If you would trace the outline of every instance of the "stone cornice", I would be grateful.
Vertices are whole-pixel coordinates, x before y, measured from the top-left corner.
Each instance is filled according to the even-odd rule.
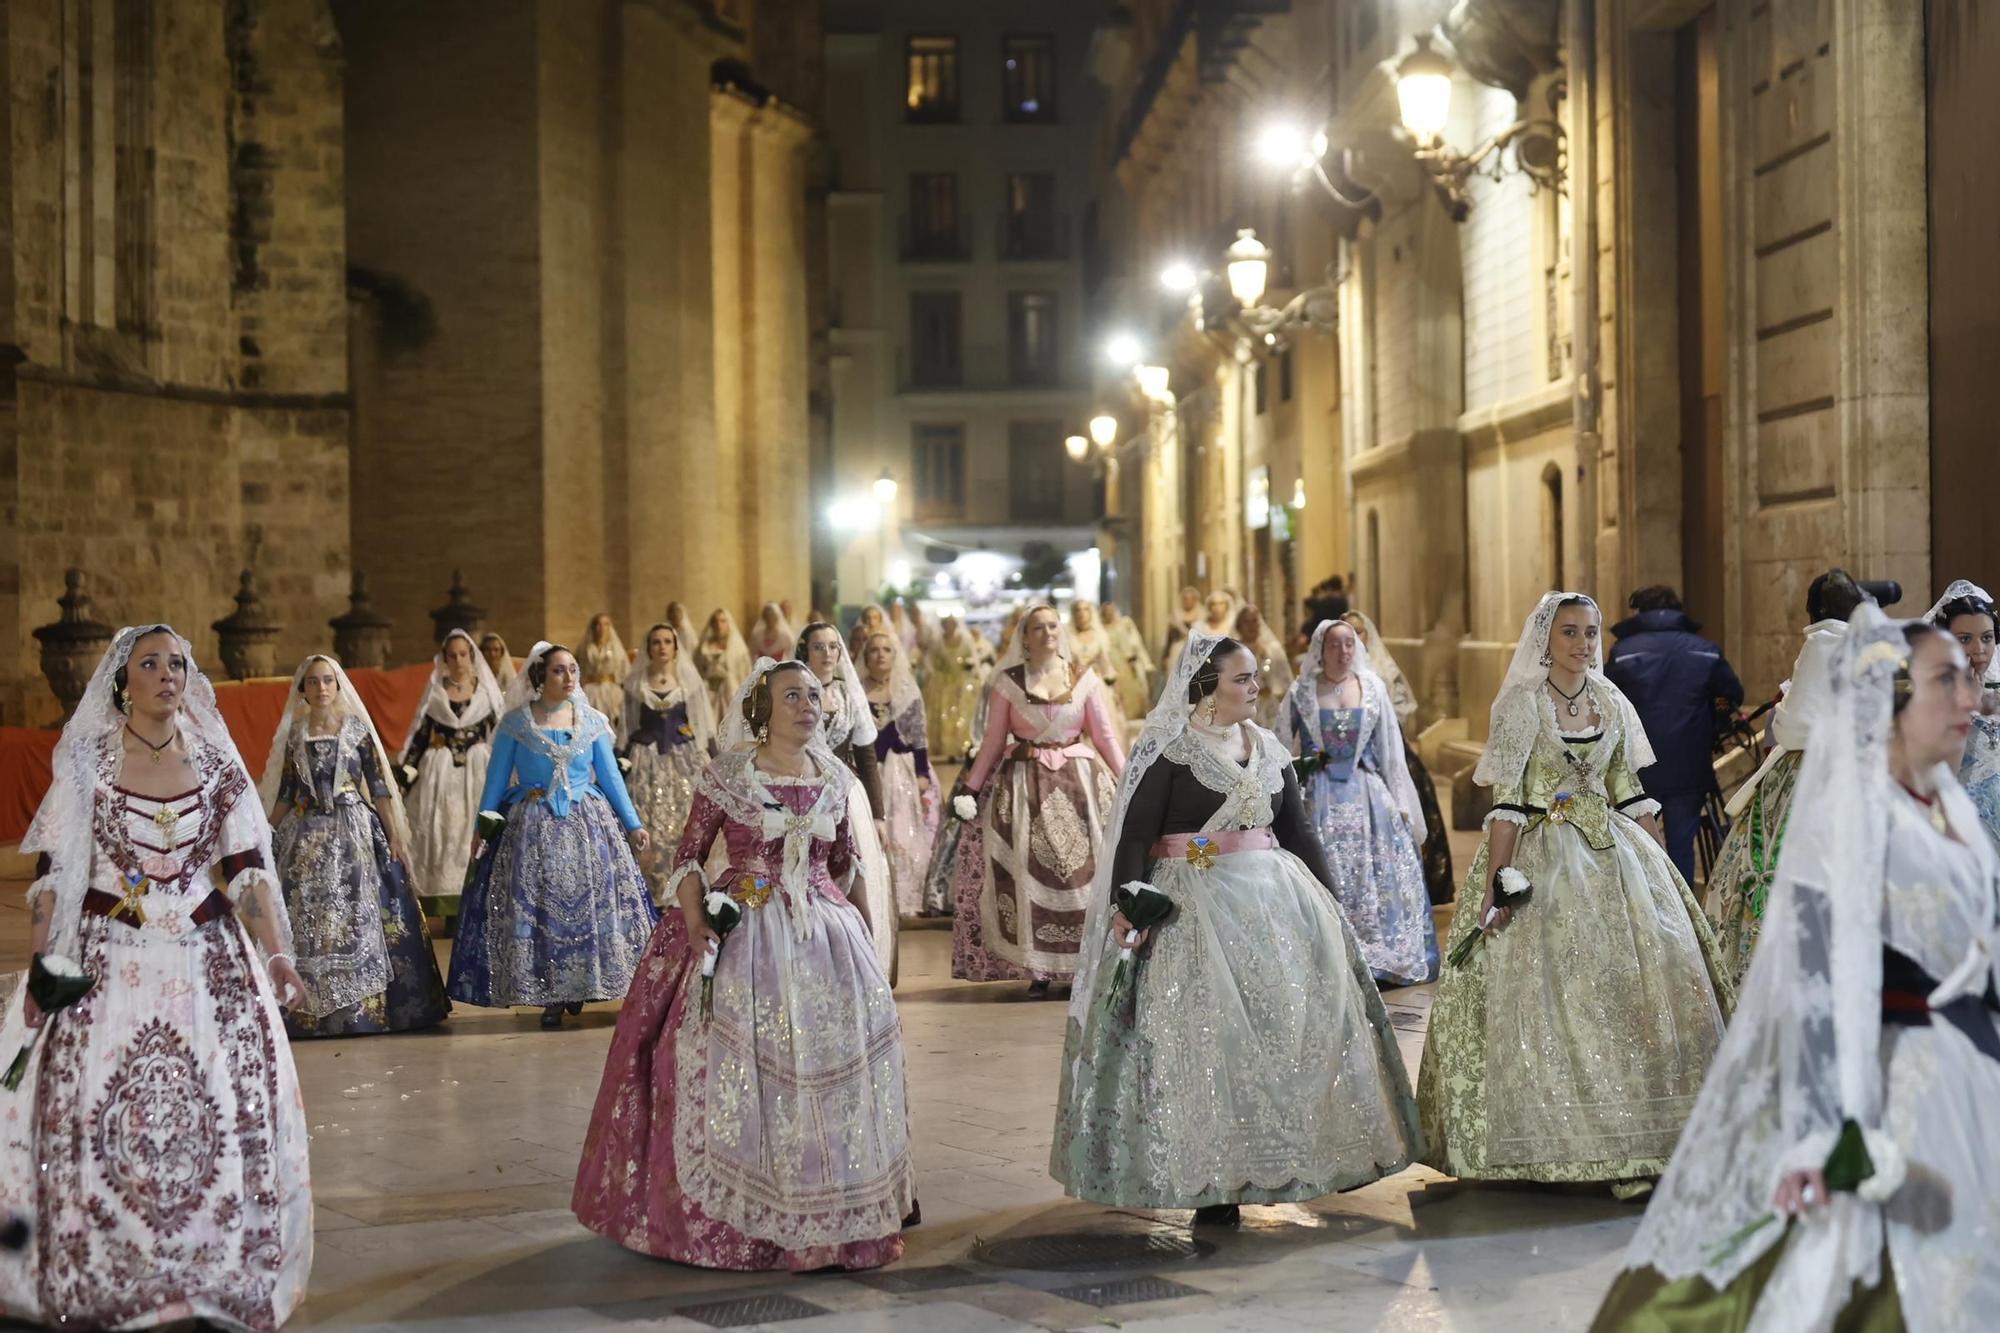
[[[352,394],[345,390],[322,394],[273,392],[154,382],[145,378],[99,373],[85,375],[26,361],[13,368],[17,379],[59,387],[155,398],[170,401],[261,410],[314,411],[346,411],[352,408]]]

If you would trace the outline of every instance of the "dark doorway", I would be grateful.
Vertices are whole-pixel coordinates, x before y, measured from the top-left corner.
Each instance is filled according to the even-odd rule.
[[[1724,400],[1727,371],[1722,203],[1722,165],[1715,9],[1710,8],[1676,33],[1676,149],[1682,493],[1682,595],[1710,638],[1725,640]]]

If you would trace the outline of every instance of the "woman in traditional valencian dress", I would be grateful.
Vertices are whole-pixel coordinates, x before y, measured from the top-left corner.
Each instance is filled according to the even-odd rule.
[[[1078,671],[1091,670],[1107,688],[1107,702],[1114,711],[1114,720],[1120,728],[1121,737],[1125,715],[1119,703],[1117,666],[1108,630],[1099,622],[1096,603],[1080,599],[1072,604],[1069,637],[1070,650],[1074,654],[1073,665]]]
[[[516,676],[516,667],[503,637],[497,633],[489,631],[481,636],[479,643],[480,655],[486,662],[503,697]]]
[[[1954,773],[1978,699],[1978,683],[1960,649],[1932,625],[1886,620],[1874,606],[1858,607],[1832,660],[1742,1002],[1595,1327],[1600,1330],[1701,1330],[1705,1333],[1907,1330],[1924,1333],[1989,1327],[2000,1302],[2000,1117],[2000,1030],[1994,961],[2000,945],[2000,863]]]
[[[572,1208],[583,1225],[635,1251],[698,1266],[738,1270],[871,1268],[902,1257],[902,1225],[915,1206],[901,1026],[890,985],[848,892],[859,862],[852,836],[856,783],[821,743],[819,684],[799,663],[757,662],[726,727],[724,750],[705,773],[669,879],[678,901],[655,931],[634,989],[621,1010],[578,1172]],[[700,963],[717,938],[704,913],[704,889],[729,895],[742,918],[721,942],[706,1004]],[[729,868],[710,885],[701,870],[718,836],[726,842]]]
[[[882,607],[873,604],[864,606],[849,632],[848,649],[850,657],[858,657],[861,646],[869,635],[880,632],[894,632]]]
[[[1395,1036],[1364,959],[1330,894],[1336,886],[1323,859],[1283,742],[1250,721],[1259,689],[1257,657],[1243,645],[1197,631],[1133,750],[1091,895],[1067,1031],[1050,1169],[1071,1195],[1116,1207],[1195,1208],[1197,1224],[1234,1224],[1241,1206],[1308,1199],[1359,1186],[1403,1169],[1419,1149],[1416,1111]],[[1113,887],[1150,887],[1173,901],[1164,924],[1136,934],[1112,901]],[[1123,996],[1114,987],[1116,951],[1129,944],[1137,950],[1135,979]]]
[[[876,634],[864,644],[864,684],[876,732],[874,751],[882,792],[883,845],[894,890],[894,906],[899,916],[924,915],[924,882],[939,818],[938,786],[930,764],[924,701],[897,641],[890,634]]]
[[[1130,616],[1121,614],[1117,605],[1106,601],[1100,608],[1103,623],[1109,637],[1111,655],[1116,668],[1115,692],[1124,716],[1133,723],[1144,718],[1151,705],[1153,664],[1138,625]]]
[[[625,680],[618,735],[619,753],[628,762],[627,787],[653,848],[642,862],[658,906],[665,909],[665,851],[676,842],[685,823],[699,777],[716,749],[716,731],[705,688],[689,654],[682,653],[679,638],[672,626],[660,622],[647,630],[646,658]]]
[[[300,663],[260,781],[260,799],[272,815],[275,866],[295,935],[295,956],[305,996],[287,1008],[286,1023],[293,1038],[366,1035],[426,1028],[442,1021],[450,1011],[424,917],[408,879],[410,832],[378,737],[360,698],[336,661],[315,654]]]
[[[696,633],[684,603],[675,600],[668,603],[663,616],[664,623],[675,629],[690,656],[694,653],[694,646],[700,642],[701,636]],[[721,722],[718,715],[718,727]]]
[[[1547,593],[1528,618],[1491,714],[1490,735],[1473,779],[1494,793],[1485,837],[1457,901],[1446,952],[1484,932],[1463,965],[1446,965],[1435,995],[1418,1085],[1428,1165],[1459,1178],[1611,1183],[1622,1198],[1634,1195],[1663,1170],[1717,1046],[1733,993],[1705,919],[1664,849],[1658,811],[1633,774],[1653,761],[1651,748],[1631,704],[1602,673],[1601,620],[1595,603],[1580,594]],[[1526,877],[1527,901],[1497,901],[1494,885],[1522,887],[1507,869]]]
[[[981,646],[956,617],[944,617],[940,632],[928,656],[928,670],[924,686],[932,747],[941,760],[954,761],[968,754],[974,739],[971,725],[981,687],[992,663],[982,656]]]
[[[1439,965],[1438,945],[1417,848],[1427,831],[1417,792],[1405,764],[1402,737],[1387,685],[1375,671],[1354,627],[1338,620],[1322,622],[1313,635],[1300,676],[1292,686],[1281,711],[1282,740],[1310,772],[1302,784],[1311,825],[1325,853],[1333,887],[1375,979],[1385,985],[1416,985],[1436,979]]]
[[[1233,636],[1238,642],[1248,645],[1259,659],[1261,691],[1258,703],[1257,725],[1274,730],[1279,726],[1278,716],[1294,680],[1290,658],[1283,644],[1256,606],[1246,603],[1237,611]]]
[[[12,1055],[44,1027],[19,1089],[0,1094],[0,1213],[29,1223],[24,1245],[0,1254],[0,1314],[49,1326],[137,1329],[197,1319],[225,1328],[266,1333],[283,1325],[304,1295],[314,1247],[307,1122],[278,1002],[303,995],[271,860],[269,824],[188,643],[164,624],[122,629],[97,667],[53,754],[53,782],[20,847],[41,857],[28,896],[32,953],[77,964],[96,984],[76,1005],[44,1015],[24,986],[0,1026],[0,1050]]]
[[[611,724],[584,698],[577,659],[564,646],[537,643],[509,695],[480,807],[504,815],[507,823],[490,849],[476,841],[473,854],[479,863],[463,904],[449,978],[450,997],[481,1007],[542,1006],[542,1027],[560,1028],[563,1013],[578,1014],[586,1002],[623,998],[657,916],[635,856],[651,844],[616,763]]]
[[[449,919],[456,917],[494,733],[505,710],[501,688],[468,632],[455,628],[443,639],[426,692],[399,754],[399,773],[408,787],[403,801],[410,826],[411,883],[427,913]]]
[[[1412,732],[1419,707],[1418,699],[1373,621],[1362,611],[1348,611],[1340,617],[1357,631],[1368,665],[1386,684],[1401,736],[1407,768],[1418,797],[1425,833],[1420,839],[1420,852],[1428,896],[1432,904],[1452,903],[1457,889],[1447,826],[1443,818],[1432,779],[1418,751]]]
[[[795,656],[814,674],[821,691],[821,739],[826,748],[848,768],[857,781],[854,836],[861,861],[862,892],[854,901],[868,923],[882,967],[893,983],[897,975],[898,919],[881,815],[885,805],[876,751],[877,729],[865,690],[836,627],[826,622],[811,622],[794,645]]]
[[[1047,996],[1052,981],[1068,982],[1076,969],[1088,897],[1124,757],[1101,682],[1093,672],[1072,668],[1060,615],[1043,604],[1025,613],[993,682],[989,713],[977,758],[962,780],[964,792],[977,798],[979,829],[961,836],[956,873],[953,976],[969,981],[1028,978],[1032,996]]]
[[[623,683],[631,667],[631,661],[608,613],[600,613],[592,618],[579,653],[579,660],[584,673],[584,694],[594,708],[612,719],[620,716],[623,706]]]
[[[769,601],[763,605],[748,646],[755,656],[783,660],[792,650],[797,636],[785,614],[777,602]]]
[[[1808,590],[1805,637],[1768,728],[1773,750],[1758,770],[1731,798],[1725,810],[1733,822],[1708,876],[1708,913],[1732,982],[1741,980],[1753,954],[1782,847],[1799,771],[1817,717],[1829,697],[1828,667],[1846,633],[1851,612],[1870,597],[1845,570],[1833,569],[1815,579]]]
[[[720,719],[752,665],[753,658],[729,611],[718,606],[711,614],[702,637],[695,650],[696,665],[708,690],[712,713]]]
[[[1980,705],[1975,711],[1959,777],[1989,837],[2000,845],[2000,654],[1996,654],[1996,626],[2000,624],[1993,601],[1984,589],[1963,579],[1952,583],[1924,619],[1943,629],[1959,643],[1980,683]]]

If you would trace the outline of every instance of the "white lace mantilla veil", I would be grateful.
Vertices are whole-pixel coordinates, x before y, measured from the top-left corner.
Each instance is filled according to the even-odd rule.
[[[663,621],[647,630],[648,643],[653,630],[663,625],[674,632],[676,641],[675,681],[683,694],[694,742],[705,755],[710,743],[717,739],[718,729],[708,697],[706,686],[693,662],[693,652],[674,625]],[[639,711],[650,665],[649,655],[643,654],[623,681],[624,701],[617,737],[622,745],[639,726]]]
[[[1028,617],[1039,611],[1046,610],[1055,615],[1058,627],[1057,655],[1070,665],[1072,674],[1076,675],[1076,663],[1069,621],[1052,603],[1034,603],[1025,607],[1010,636],[1005,649],[996,664],[995,674],[1026,663],[1025,628]]]
[[[93,816],[100,763],[117,761],[104,753],[118,741],[126,719],[116,704],[115,675],[127,664],[137,640],[155,633],[173,634],[186,663],[186,684],[177,721],[184,735],[208,747],[241,772],[245,788],[238,801],[255,804],[250,776],[219,711],[213,685],[196,665],[191,644],[166,624],[150,624],[120,629],[88,682],[74,714],[64,726],[52,755],[52,782],[18,849],[24,854],[47,854],[52,866],[28,891],[29,900],[46,893],[54,898],[45,953],[72,958],[76,957],[82,903],[90,884],[94,837]],[[288,917],[277,889],[268,818],[261,807],[245,821],[255,828],[254,852],[260,857],[260,868],[242,871],[228,888],[235,899],[256,891],[272,925],[279,952],[289,955],[292,947]]]
[[[1377,625],[1366,613],[1357,609],[1351,609],[1338,618],[1348,622],[1355,629],[1362,644],[1368,652],[1370,666],[1389,688],[1392,699],[1397,698],[1400,684],[1402,697],[1410,699],[1411,713],[1415,711],[1416,701],[1406,675],[1389,651]]]
[[[872,745],[877,738],[877,730],[865,691],[851,657],[846,639],[839,636],[837,627],[833,627],[838,639],[839,660],[832,680],[821,685],[824,692],[840,691],[839,720],[834,719],[835,708],[830,697],[826,701],[821,733],[829,749],[843,744]]]
[[[663,614],[663,621],[675,630],[686,654],[692,656],[695,648],[702,642],[682,604],[679,616],[674,615],[671,604]]]
[[[1373,668],[1364,636],[1349,625],[1356,638],[1354,673],[1374,705],[1372,737],[1380,773],[1396,806],[1406,817],[1414,840],[1420,845],[1428,833],[1420,798],[1408,766],[1400,720],[1395,714],[1393,698],[1385,681]],[[1328,620],[1316,627],[1299,673],[1286,693],[1279,715],[1279,740],[1288,747],[1295,728],[1302,727],[1307,734],[1318,737],[1318,689],[1324,673],[1323,654],[1325,636],[1342,620]]]
[[[325,662],[335,671],[338,689],[334,707],[337,717],[356,719],[364,729],[388,795],[378,799],[370,792],[368,798],[394,837],[396,846],[408,854],[413,845],[395,769],[391,766],[372,719],[341,664],[329,654],[313,654],[301,661],[292,678],[290,695],[275,734],[258,787],[262,809],[275,820],[274,806],[287,764],[292,765],[301,784],[310,791],[313,779],[304,744],[309,723],[309,707],[299,685],[313,662]]]
[[[506,710],[502,689],[473,636],[465,629],[455,628],[446,634],[433,661],[433,669],[423,701],[413,717],[398,753],[398,758],[407,756],[427,714],[443,725],[455,728],[471,728],[491,716],[496,725]],[[444,649],[453,638],[464,639],[470,648],[476,689],[463,715],[453,715],[445,689]]]
[[[1560,741],[1560,731],[1553,704],[1543,687],[1548,677],[1550,637],[1559,608],[1567,601],[1579,600],[1599,614],[1600,636],[1585,682],[1604,728],[1602,741],[1593,749],[1589,767],[1600,774],[1608,764],[1620,738],[1624,739],[1629,766],[1636,772],[1654,764],[1655,756],[1635,709],[1603,672],[1602,614],[1594,600],[1581,593],[1555,591],[1544,594],[1525,623],[1506,674],[1491,706],[1489,736],[1472,778],[1476,784],[1490,787],[1519,778],[1525,768],[1539,733]]]
[[[1652,1266],[1670,1280],[1698,1273],[1720,1290],[1788,1233],[1771,1225],[1727,1257],[1716,1254],[1724,1239],[1769,1212],[1780,1173],[1821,1164],[1847,1118],[1871,1132],[1879,1126],[1885,1100],[1880,1056],[1882,931],[1889,818],[1896,796],[1885,753],[1893,730],[1893,679],[1909,656],[1904,621],[1887,619],[1873,603],[1856,608],[1834,660],[1828,701],[1804,758],[1759,941],[1731,1020],[1675,1153],[1626,1256],[1628,1267]],[[1784,1259],[1759,1298],[1754,1329],[1829,1329],[1855,1283],[1874,1284],[1885,1245],[1881,1207],[1837,1191],[1823,1211],[1789,1230]],[[1941,765],[1935,772],[1938,794],[1954,828],[1978,829],[1977,816],[1957,780]],[[1982,990],[1991,961],[1975,950],[1982,967],[1969,986]]]
[[[922,694],[906,652],[897,636],[891,631],[881,633],[891,644],[893,651],[889,683],[890,694],[889,717],[892,722],[899,722],[913,706],[922,703]],[[904,736],[905,743],[922,744],[923,739]],[[865,657],[868,640],[864,640],[863,648]],[[864,696],[866,684],[864,679]]]
[[[797,634],[776,601],[765,602],[759,613],[758,631],[761,635],[766,632],[765,625],[767,615],[776,623],[769,631],[770,635],[789,647],[796,643]]]
[[[1129,805],[1147,770],[1187,731],[1194,708],[1187,702],[1189,688],[1195,674],[1226,635],[1213,634],[1199,623],[1192,631],[1128,755],[1111,817],[1106,821],[1088,901],[1069,1007],[1069,1022],[1085,1028],[1094,991],[1094,979],[1100,965],[1120,947],[1110,936],[1115,853]],[[1079,1043],[1071,1073],[1074,1087],[1085,1087],[1081,1062],[1085,1054]]]
[[[617,660],[622,663],[629,663],[630,656],[617,631],[614,623],[608,626],[608,636],[604,645],[615,651]],[[579,642],[579,653],[585,648],[596,646],[591,633],[597,616],[593,616],[587,624]]]
[[[1922,618],[1929,623],[1936,624],[1944,606],[1949,602],[1968,597],[1993,605],[1993,598],[1980,586],[1968,580],[1960,579],[1952,582]],[[2000,652],[1997,652],[1986,668],[1982,683],[1989,685],[2000,683]],[[2000,628],[2000,620],[1996,620],[1996,628]],[[1948,630],[1948,626],[1938,626]]]

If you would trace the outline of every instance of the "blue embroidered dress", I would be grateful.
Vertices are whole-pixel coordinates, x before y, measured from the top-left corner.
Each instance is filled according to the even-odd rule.
[[[626,842],[626,832],[642,826],[615,760],[611,730],[605,717],[579,699],[572,701],[577,720],[575,729],[537,727],[526,705],[506,715],[495,741],[480,809],[504,813],[508,825],[485,849],[464,898],[448,984],[451,997],[479,1006],[549,1005],[623,998],[657,919],[648,887]]]

